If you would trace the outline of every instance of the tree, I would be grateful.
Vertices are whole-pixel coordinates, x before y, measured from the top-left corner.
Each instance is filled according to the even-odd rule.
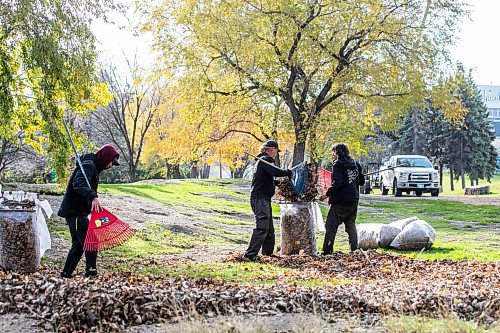
[[[449,165],[452,191],[454,179],[462,178],[462,188],[465,188],[465,175],[468,174],[471,182],[486,178],[489,182],[495,171],[495,164],[496,154],[493,146],[494,134],[487,118],[487,109],[475,84],[470,73],[467,75],[463,67],[459,65],[455,73],[436,87],[430,97],[414,105],[406,116],[403,125],[398,132],[398,138],[396,145],[401,153],[414,153],[427,155],[439,164],[442,185],[442,172],[444,163]],[[446,117],[447,114],[456,116],[450,119]],[[443,112],[447,108],[454,111]]]
[[[346,103],[362,105],[368,110],[378,108],[385,112],[378,120],[390,125],[404,109],[403,105],[423,91],[427,81],[438,71],[438,66],[446,56],[446,47],[453,39],[456,23],[464,13],[462,6],[454,0],[431,2],[399,0],[392,1],[354,0],[331,2],[321,1],[261,0],[185,1],[164,2],[151,8],[149,2],[141,6],[148,18],[143,29],[154,32],[157,48],[163,52],[165,61],[179,70],[180,79],[200,83],[199,87],[206,93],[221,96],[272,96],[282,101],[287,107],[293,122],[292,130],[295,138],[293,164],[303,162],[308,139],[314,145],[323,112],[340,108]]]
[[[426,140],[426,129],[427,123],[426,118],[428,110],[425,106],[421,107],[413,105],[403,119],[403,125],[397,132],[398,139],[395,143],[395,147],[400,154],[424,154],[424,150],[427,143]]]
[[[102,81],[109,83],[112,99],[108,105],[91,113],[93,131],[98,134],[99,140],[98,144],[111,143],[115,144],[120,152],[121,159],[127,165],[129,178],[131,182],[135,181],[146,137],[150,133],[153,123],[160,114],[160,109],[164,107],[166,96],[166,84],[156,76],[150,77],[139,68],[136,59],[132,62],[127,60],[129,77],[122,77],[114,66],[110,66],[102,71]]]
[[[76,112],[82,112],[106,101],[106,86],[98,84],[94,72],[96,55],[93,36],[90,29],[90,25],[94,17],[104,17],[105,10],[118,8],[110,1],[85,0],[79,1],[6,0],[0,2],[0,136],[4,138],[14,138],[18,132],[23,132],[25,142],[40,152],[44,146],[48,151],[61,179],[66,175],[65,167],[69,162],[70,147],[62,126],[61,119],[67,107]]]
[[[0,138],[0,177],[2,177],[5,170],[11,165],[18,159],[21,152],[21,148],[13,142],[15,141],[11,139],[8,140],[4,138]]]
[[[479,179],[487,179],[489,182],[495,173],[496,167],[496,153],[492,143],[495,138],[495,135],[487,118],[488,116],[487,108],[477,87],[473,80],[471,72],[466,75],[463,68],[459,68],[461,74],[464,78],[463,83],[460,87],[459,92],[459,96],[463,104],[468,110],[465,120],[464,125],[460,128],[461,132],[459,136],[463,147],[463,161],[461,164],[471,180],[471,184]],[[462,177],[463,188],[465,187],[464,180]]]

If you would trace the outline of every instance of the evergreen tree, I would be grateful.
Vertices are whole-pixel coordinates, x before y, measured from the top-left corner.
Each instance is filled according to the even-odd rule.
[[[444,164],[448,164],[451,177],[451,186],[453,191],[453,179],[462,178],[462,188],[465,188],[465,174],[471,179],[471,184],[479,179],[485,179],[489,181],[495,173],[497,155],[492,143],[495,137],[488,118],[487,109],[475,84],[470,73],[466,75],[463,67],[459,66],[454,80],[457,84],[456,94],[462,105],[468,111],[462,123],[456,124],[446,121],[443,111],[435,107],[430,99],[425,100],[421,105],[414,105],[404,117],[402,126],[395,134],[394,149],[401,154],[420,154],[428,156],[433,162],[439,165],[441,184]]]
[[[460,82],[457,93],[462,104],[468,111],[462,124],[456,126],[449,124],[446,131],[448,138],[446,146],[446,160],[450,166],[450,170],[455,176],[455,178],[462,177],[462,188],[465,188],[465,174],[467,174],[472,181],[480,179],[487,179],[489,182],[495,171],[495,167],[496,153],[492,143],[494,136],[488,117],[486,105],[482,101],[481,95],[474,82],[470,73],[466,76],[462,67],[459,67],[457,74]]]
[[[394,146],[395,150],[400,154],[423,154],[426,145],[425,128],[425,110],[420,106],[415,105],[404,115],[402,127],[396,132],[397,141],[395,141]]]
[[[470,159],[467,164],[466,171],[472,181],[486,178],[489,182],[495,171],[496,152],[492,144],[495,136],[488,118],[487,108],[483,101],[479,91],[472,78],[470,72],[465,83],[466,84],[460,92],[460,96],[462,103],[469,111],[465,119],[466,131],[466,145],[470,154]]]

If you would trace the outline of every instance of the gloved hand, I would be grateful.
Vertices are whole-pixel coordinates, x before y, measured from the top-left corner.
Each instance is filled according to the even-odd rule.
[[[287,172],[287,176],[290,178],[292,175],[292,170],[288,169],[286,170]]]

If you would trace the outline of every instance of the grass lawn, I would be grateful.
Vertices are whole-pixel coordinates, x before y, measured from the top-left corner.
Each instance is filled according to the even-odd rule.
[[[371,199],[361,201],[357,223],[381,222],[386,223],[402,218],[417,216],[429,222],[436,230],[436,242],[430,250],[424,252],[384,250],[395,253],[403,253],[414,258],[460,260],[464,258],[472,258],[482,261],[500,260],[499,236],[492,230],[500,225],[500,207],[491,205],[467,205],[459,202],[425,199],[388,201]],[[241,180],[184,180],[176,183],[165,185],[142,183],[137,184],[103,185],[104,193],[133,195],[158,202],[166,205],[188,210],[194,215],[198,211],[215,213],[207,219],[234,225],[252,225],[250,221],[239,219],[235,214],[252,215],[247,196],[238,191]],[[142,231],[125,247],[120,247],[116,254],[132,257],[139,255],[147,256],[156,253],[180,253],[201,244],[216,245],[232,244],[231,239],[237,239],[240,248],[244,249],[245,234],[229,235],[220,238],[212,237],[208,240],[203,237],[180,235],[163,230],[159,230],[157,226],[149,225],[147,230]],[[335,249],[347,252],[347,243],[345,233],[341,227],[338,234]],[[279,217],[279,204],[273,204],[274,215]],[[318,233],[317,243],[320,249],[324,234]],[[322,214],[326,217],[328,207],[322,206]],[[279,227],[275,232],[279,236]]]
[[[450,181],[449,174],[445,173],[443,177],[443,192],[440,193],[440,195],[463,196],[465,191],[461,188],[461,180],[454,181],[454,191],[451,191],[450,186]],[[486,180],[479,180],[479,185],[483,186],[490,185],[490,194],[483,196],[490,197],[488,196],[495,197],[500,197],[500,174],[496,174],[491,180],[491,183]],[[381,192],[378,188],[374,188],[373,191],[374,194],[381,194]],[[470,180],[466,177],[466,186],[470,186]],[[390,190],[388,195],[392,195],[392,190]],[[424,194],[424,196],[430,196],[430,194]],[[411,194],[414,195],[414,193]]]
[[[451,191],[450,180],[449,174],[446,172],[443,176],[443,190],[442,195],[463,195],[463,191],[461,185],[461,180],[454,181],[454,191]],[[479,185],[483,186],[490,185],[490,196],[500,196],[500,174],[496,174],[491,180],[491,183],[486,180],[479,180]],[[470,181],[466,176],[466,186],[470,186]]]

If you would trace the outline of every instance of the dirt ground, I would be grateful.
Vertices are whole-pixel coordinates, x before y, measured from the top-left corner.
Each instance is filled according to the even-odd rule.
[[[290,314],[286,313],[272,316],[219,316],[214,318],[202,319],[192,321],[167,324],[143,325],[129,328],[126,332],[135,333],[153,333],[176,332],[194,332],[198,333],[213,332],[240,332],[240,333],[261,331],[262,332],[343,332],[368,333],[380,333],[387,332],[387,329],[379,325],[371,327],[352,327],[360,324],[352,320],[344,319],[340,318],[334,322],[330,322],[322,318],[318,315],[310,314]]]

